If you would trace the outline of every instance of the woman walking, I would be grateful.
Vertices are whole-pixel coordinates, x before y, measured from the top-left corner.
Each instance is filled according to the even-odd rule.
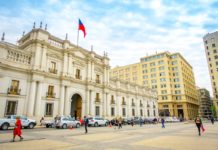
[[[23,138],[21,135],[22,134],[21,130],[22,126],[21,121],[19,116],[17,116],[16,119],[15,127],[13,131],[13,138],[12,142],[16,141],[15,140],[16,135],[18,135],[20,137],[20,141],[24,139]]]
[[[195,120],[195,124],[196,124],[198,131],[200,137],[201,135],[201,130],[202,122],[199,116],[197,116]]]

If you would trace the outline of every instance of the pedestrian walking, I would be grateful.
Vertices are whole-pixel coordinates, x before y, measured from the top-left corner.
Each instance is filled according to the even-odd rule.
[[[118,128],[118,120],[116,118],[114,121],[114,129]]]
[[[161,118],[162,128],[165,128],[165,122],[164,118]]]
[[[40,120],[40,126],[42,126],[43,121],[44,123],[44,118],[43,116]]]
[[[214,124],[214,119],[212,115],[211,118],[211,123]]]
[[[139,121],[140,127],[142,127],[143,121],[144,120],[140,117]]]
[[[134,125],[134,121],[135,120],[131,119],[131,124],[133,128]]]
[[[201,131],[202,121],[198,115],[195,120],[195,123],[198,130],[199,136],[201,136]]]
[[[16,141],[15,140],[15,137],[18,135],[20,137],[20,141],[24,139],[23,138],[21,135],[22,135],[22,131],[21,130],[22,126],[21,121],[19,115],[18,117],[17,115],[16,120],[15,126],[13,132],[13,137],[12,142]]]
[[[88,129],[86,128],[88,128],[89,120],[85,115],[84,117],[84,123],[85,129],[85,133],[88,133]]]
[[[122,128],[122,119],[121,116],[118,120],[118,129]]]

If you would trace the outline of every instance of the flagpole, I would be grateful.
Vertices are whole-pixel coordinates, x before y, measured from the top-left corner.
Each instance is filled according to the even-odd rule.
[[[79,37],[79,28],[78,28],[77,41],[77,47],[78,49]]]

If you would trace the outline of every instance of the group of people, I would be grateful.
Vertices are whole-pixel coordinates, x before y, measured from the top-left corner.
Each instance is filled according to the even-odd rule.
[[[24,140],[22,139],[24,138],[20,135],[22,135],[22,130],[21,132],[22,126],[21,121],[19,116],[17,116],[16,119],[15,126],[13,132],[13,137],[12,142],[14,142],[17,135],[18,136],[20,137],[20,141]],[[201,118],[198,115],[195,120],[194,119],[197,128],[198,130],[198,135],[201,136],[201,129],[203,133],[205,129],[204,129]],[[87,135],[88,131],[88,127],[89,121],[88,117],[84,116],[84,119],[80,119],[82,125],[83,122],[85,128],[85,132]],[[122,119],[121,117],[114,120],[114,124],[115,130],[118,126],[118,129],[122,128]],[[163,128],[165,128],[165,122],[164,118],[161,118],[162,129]],[[211,119],[212,124],[214,124],[214,119],[212,116]],[[133,118],[131,121],[131,124],[133,127],[134,123]],[[40,122],[44,120],[44,118],[40,120]],[[111,126],[111,121],[110,124]],[[141,124],[140,125],[141,127]]]

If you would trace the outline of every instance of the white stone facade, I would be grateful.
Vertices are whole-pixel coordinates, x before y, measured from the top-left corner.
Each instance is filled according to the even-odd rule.
[[[25,35],[18,41],[19,45],[14,45],[1,40],[0,44],[0,118],[11,114],[24,115],[38,119],[43,116],[48,117],[53,117],[57,115],[72,115],[77,117],[81,117],[85,115],[93,116],[98,115],[107,118],[113,118],[118,116],[125,117],[141,116],[146,117],[157,117],[158,113],[157,102],[157,93],[151,89],[124,81],[109,78],[109,59],[106,54],[103,56],[98,55],[93,51],[89,51],[71,44],[67,39],[63,40],[53,36],[47,31],[40,29],[34,29]]]

